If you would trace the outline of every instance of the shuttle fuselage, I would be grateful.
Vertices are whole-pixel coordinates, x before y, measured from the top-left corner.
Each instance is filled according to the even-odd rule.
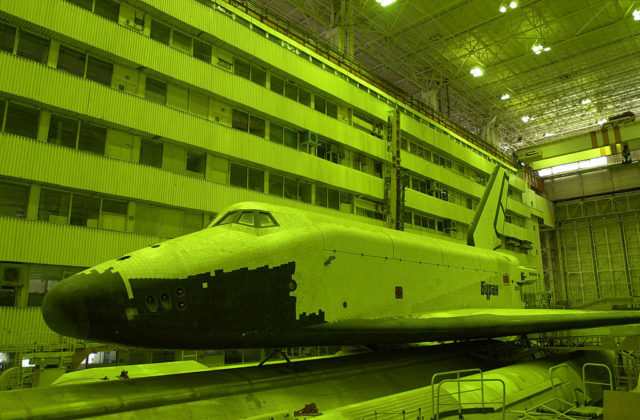
[[[45,320],[51,328],[62,334],[85,339],[156,348],[211,348],[416,342],[428,340],[496,336],[558,328],[562,319],[554,315],[538,314],[525,320],[513,317],[525,308],[516,281],[520,279],[521,272],[516,258],[497,252],[279,206],[256,203],[240,203],[229,208],[206,229],[136,251],[81,272],[59,283],[46,295],[43,306]],[[587,318],[574,314],[574,326],[598,325],[602,317],[585,324]],[[606,323],[621,323],[608,314]]]

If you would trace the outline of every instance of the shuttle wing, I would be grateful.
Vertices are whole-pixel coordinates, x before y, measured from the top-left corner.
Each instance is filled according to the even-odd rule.
[[[375,341],[375,337],[385,337],[387,342],[395,335],[406,338],[411,336],[411,341],[423,341],[498,337],[550,331],[640,323],[640,311],[594,311],[572,310],[518,309],[462,309],[429,313],[415,316],[368,319],[352,319],[325,323],[307,327],[336,335],[350,335],[368,336]]]

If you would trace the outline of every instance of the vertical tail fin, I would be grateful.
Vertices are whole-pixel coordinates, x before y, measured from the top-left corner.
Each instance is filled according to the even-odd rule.
[[[468,245],[489,249],[497,249],[502,245],[503,229],[505,219],[505,210],[508,188],[508,184],[509,178],[504,168],[500,166],[496,166],[485,190],[484,195],[477,209],[468,233]]]

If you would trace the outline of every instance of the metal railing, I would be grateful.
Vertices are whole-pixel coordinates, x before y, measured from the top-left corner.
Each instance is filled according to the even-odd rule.
[[[566,369],[566,370],[570,371],[573,369],[566,363],[561,363],[550,367],[548,371],[552,389],[554,392],[555,399],[562,400],[558,395],[558,389],[571,385],[571,382],[563,382],[558,376],[559,382],[554,382],[554,373],[558,370],[562,368]],[[572,390],[574,398],[574,401],[578,402],[578,398],[575,392],[575,389]]]
[[[588,362],[582,365],[582,376],[583,392],[586,400],[588,395],[587,390],[587,385],[597,385],[603,387],[608,386],[610,391],[614,389],[613,384],[613,376],[611,370],[606,364]],[[586,368],[589,367],[603,369],[608,373],[609,382],[601,382],[593,380],[589,381],[586,378]]]
[[[424,420],[422,413],[422,409],[418,408],[417,410],[406,411],[408,410],[397,411],[383,412],[375,411],[374,414],[363,417],[362,416],[362,420],[371,418],[377,420],[385,418],[387,416],[402,416],[402,420],[411,419]]]
[[[438,372],[433,375],[431,379],[431,388],[432,406],[432,410],[436,405],[436,399],[435,388],[436,380],[441,377],[451,376],[455,375],[455,379],[460,379],[462,374],[468,375],[469,374],[476,373],[480,374],[481,380],[483,377],[483,373],[481,369],[477,368],[473,368],[469,369],[456,370],[452,371]],[[460,386],[458,383],[458,392],[460,392]],[[434,413],[434,419],[435,417],[435,411]]]
[[[463,409],[463,403],[467,406],[472,405],[480,405],[481,412],[484,412],[489,409],[495,411],[494,407],[488,407],[489,405],[500,404],[502,415],[502,419],[504,420],[506,416],[506,387],[505,382],[501,379],[488,378],[490,379],[479,378],[481,379],[445,379],[437,385],[436,397],[436,404],[433,411],[434,414],[432,418],[436,420],[440,420],[440,412],[441,406],[457,406],[457,411],[459,418],[463,418],[462,416],[463,410],[470,410],[468,407]],[[453,403],[440,403],[440,393],[442,385],[446,383],[458,383],[457,402]],[[484,385],[488,382],[495,382],[502,385],[502,399],[495,401],[489,401],[485,400]],[[481,392],[481,400],[479,403],[474,401],[464,402],[462,400],[462,394],[478,391],[479,389]],[[476,382],[480,382],[480,388],[461,391],[460,388],[460,384],[465,382],[469,383]]]

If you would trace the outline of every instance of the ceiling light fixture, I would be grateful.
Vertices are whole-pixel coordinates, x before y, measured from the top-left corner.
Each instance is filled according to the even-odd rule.
[[[635,10],[632,12],[633,18],[636,21],[640,21],[640,10]]]
[[[385,7],[395,2],[397,0],[376,0],[376,2],[380,4],[383,7]]]
[[[544,46],[540,44],[536,44],[532,46],[531,50],[537,55],[541,54],[543,52],[547,52],[551,50],[551,47],[544,47]]]
[[[545,132],[544,137],[551,137],[555,134],[551,133],[546,133]]]
[[[474,67],[474,68],[470,70],[470,73],[475,77],[479,77],[483,75],[483,70],[478,67]]]
[[[529,122],[530,119],[532,119],[528,116],[525,116],[521,117],[521,120],[525,123]]]
[[[516,1],[511,1],[513,2],[510,2],[509,6],[511,9],[515,9],[518,5]]]
[[[501,13],[505,13],[507,10],[507,8],[503,5],[499,8],[499,12]]]
[[[588,98],[583,99],[581,100],[581,104],[585,105],[591,103],[591,100]]]
[[[510,94],[506,93],[508,94],[505,94],[501,96],[501,100],[506,100],[510,98]]]
[[[597,124],[600,125],[602,125],[606,123],[607,121],[607,119],[599,119],[598,121],[597,119]]]

